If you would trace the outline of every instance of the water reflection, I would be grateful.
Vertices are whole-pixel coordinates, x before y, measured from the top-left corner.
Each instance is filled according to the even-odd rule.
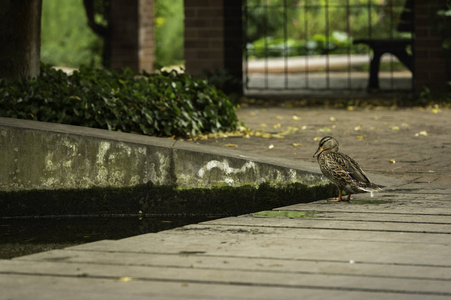
[[[59,216],[57,217],[23,218],[0,218],[0,259],[6,259],[54,249],[58,249],[84,243],[107,239],[115,240],[141,234],[156,232],[186,225],[200,222],[214,218],[206,216],[176,216],[154,217],[132,216],[106,216],[96,217],[91,216],[83,217]]]

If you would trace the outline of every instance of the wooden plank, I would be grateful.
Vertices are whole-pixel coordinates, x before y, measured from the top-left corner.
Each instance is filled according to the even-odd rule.
[[[267,239],[292,239],[306,242],[312,240],[321,240],[325,241],[329,240],[346,242],[361,241],[376,243],[385,243],[420,244],[433,244],[445,246],[451,244],[451,235],[445,234],[427,234],[411,232],[395,232],[373,231],[323,229],[289,227],[277,226],[282,224],[275,223],[273,227],[267,226],[237,225],[230,225],[223,225],[215,224],[209,225],[204,223],[191,225],[171,231],[168,235],[172,236],[176,239],[178,235],[191,236],[199,239],[203,236],[209,236],[213,237],[212,242],[216,240],[215,236],[222,241],[228,238],[256,239],[260,241]],[[166,232],[161,232],[158,236],[160,241],[166,241]],[[145,237],[146,235],[132,238],[132,242]],[[107,242],[104,247],[98,249],[106,249],[112,245]],[[121,243],[127,243],[121,241],[113,242],[113,246]],[[89,245],[81,245],[74,248],[82,247],[83,248]]]
[[[385,232],[377,236],[370,232],[348,231],[330,231],[309,229],[302,232],[300,229],[290,230],[283,228],[277,230],[272,228],[261,228],[257,231],[246,228],[238,228],[234,226],[219,228],[219,226],[213,226],[214,230],[206,225],[202,228],[194,229],[185,228],[152,234],[147,234],[108,243],[95,243],[77,246],[71,249],[106,251],[117,251],[150,253],[206,253],[211,255],[249,257],[257,257],[293,259],[328,260],[382,263],[390,263],[445,266],[451,266],[451,245],[447,242],[440,244],[440,239],[433,244],[430,240],[422,241],[384,241],[380,237],[390,234]],[[410,233],[392,233],[402,239]],[[424,238],[431,235],[427,233]],[[368,240],[367,235],[373,240]],[[304,234],[309,234],[308,238]]]
[[[405,223],[411,223],[414,227],[416,223],[437,224],[451,224],[451,217],[449,216],[438,215],[406,214],[392,214],[387,212],[381,213],[372,213],[368,212],[364,213],[344,212],[334,212],[322,211],[320,212],[310,211],[315,214],[312,216],[316,219],[325,219],[357,221],[382,222]]]
[[[373,222],[363,221],[345,220],[325,219],[320,217],[319,213],[317,218],[260,218],[251,216],[234,218],[225,218],[201,223],[205,225],[223,225],[244,226],[267,227],[281,227],[294,228],[317,229],[353,230],[368,231],[402,232],[423,233],[434,233],[451,234],[451,224],[431,224],[417,223],[413,224],[408,222],[402,223],[386,221],[382,222]]]
[[[378,300],[382,297],[401,300],[421,300],[425,298],[425,294],[393,293],[378,293],[348,290],[334,290],[320,289],[311,287],[303,289],[259,286],[211,284],[202,284],[190,282],[138,281],[134,280],[126,282],[101,278],[40,276],[24,275],[0,274],[0,289],[5,299],[37,300],[60,299],[70,300],[89,299],[103,300],[144,299],[158,299],[162,300],[179,299],[288,299],[342,299],[351,300],[355,299]],[[437,300],[449,299],[449,296],[426,295],[428,299]]]
[[[451,201],[430,201],[426,199],[423,201],[418,201],[414,202],[404,201],[381,202],[381,204],[370,203],[372,204],[365,203],[361,204],[357,201],[351,201],[351,203],[341,202],[338,203],[334,202],[328,202],[324,200],[308,203],[301,203],[274,209],[277,210],[298,210],[302,211],[309,210],[319,211],[338,212],[369,213],[405,214],[420,215],[434,215],[451,216]]]
[[[166,268],[146,266],[123,266],[99,264],[88,264],[53,262],[36,262],[32,264],[22,261],[14,260],[12,261],[3,261],[0,267],[0,274],[19,274],[43,276],[48,275],[53,276],[99,278],[110,280],[124,277],[140,281],[163,281],[208,284],[242,285],[303,289],[309,288],[341,290],[341,289],[382,293],[394,293],[451,296],[451,285],[449,281],[394,278],[311,274],[299,274],[275,273],[256,271],[251,272],[231,270],[206,270],[190,268],[186,269],[178,268]]]
[[[226,270],[257,271],[273,273],[310,274],[335,275],[346,275],[372,277],[401,278],[447,280],[451,282],[451,267],[438,267],[414,265],[386,264],[356,263],[332,261],[314,261],[306,259],[289,259],[250,257],[213,256],[198,254],[189,255],[185,254],[140,253],[94,251],[77,251],[69,249],[44,252],[15,259],[22,261],[37,261],[94,264],[122,265],[127,266],[143,266],[177,268],[190,268],[210,270]]]

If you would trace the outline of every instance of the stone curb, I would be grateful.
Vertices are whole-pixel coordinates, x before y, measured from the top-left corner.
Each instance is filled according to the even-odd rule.
[[[39,189],[59,189],[88,188],[93,186],[106,187],[126,187],[150,182],[163,185],[174,185],[178,187],[208,187],[219,185],[239,186],[244,185],[257,185],[262,183],[279,184],[299,182],[308,185],[326,184],[327,180],[321,175],[317,165],[307,162],[265,156],[215,147],[195,144],[167,139],[74,126],[15,119],[0,118],[0,143],[2,151],[0,182],[0,191]],[[393,179],[382,176],[370,175],[377,183],[386,186],[396,184]]]
[[[0,191],[6,191],[40,189],[72,189],[97,187],[128,187],[140,184],[172,185],[182,188],[193,188],[197,187],[257,185],[264,183],[275,185],[298,182],[309,186],[329,183],[321,174],[317,165],[312,163],[272,157],[215,147],[195,144],[167,139],[74,126],[6,118],[0,118],[0,144],[2,151],[2,157],[0,161]],[[400,180],[372,174],[375,182],[384,186],[400,184]]]

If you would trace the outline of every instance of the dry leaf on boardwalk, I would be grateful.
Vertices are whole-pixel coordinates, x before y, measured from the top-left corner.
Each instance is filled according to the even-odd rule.
[[[322,133],[327,132],[331,132],[331,129],[327,127],[322,127],[324,128],[320,128],[319,131],[320,132],[324,132]]]
[[[415,136],[428,136],[428,135],[427,131],[420,131],[419,133],[415,133]]]

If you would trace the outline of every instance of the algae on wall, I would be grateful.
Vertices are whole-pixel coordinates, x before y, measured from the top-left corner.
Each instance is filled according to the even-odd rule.
[[[333,194],[328,181],[317,171],[313,170],[307,162],[302,168],[292,168],[293,161],[282,163],[262,156],[219,148],[197,145],[165,139],[80,127],[23,120],[0,118],[0,144],[2,152],[0,159],[0,214],[6,216],[134,214],[141,212],[146,214],[231,215],[325,198]]]
[[[162,186],[150,184],[119,188],[104,188],[96,187],[88,189],[34,190],[0,192],[0,217],[37,216],[103,216],[122,215],[131,216],[135,215],[144,216],[213,216],[217,217],[237,215],[299,203],[309,202],[330,197],[337,191],[333,184],[311,187],[298,183],[294,183],[283,186],[274,186],[264,183],[257,186],[246,185],[239,187],[221,187],[180,189],[170,185]]]
[[[85,137],[67,134],[8,128],[0,130],[0,144],[2,151],[0,163],[0,191],[40,189],[82,189],[96,186],[101,187],[125,187],[152,182],[158,184],[172,184],[172,178],[169,178],[169,155],[170,149],[150,147],[146,145],[129,144],[119,141]]]

